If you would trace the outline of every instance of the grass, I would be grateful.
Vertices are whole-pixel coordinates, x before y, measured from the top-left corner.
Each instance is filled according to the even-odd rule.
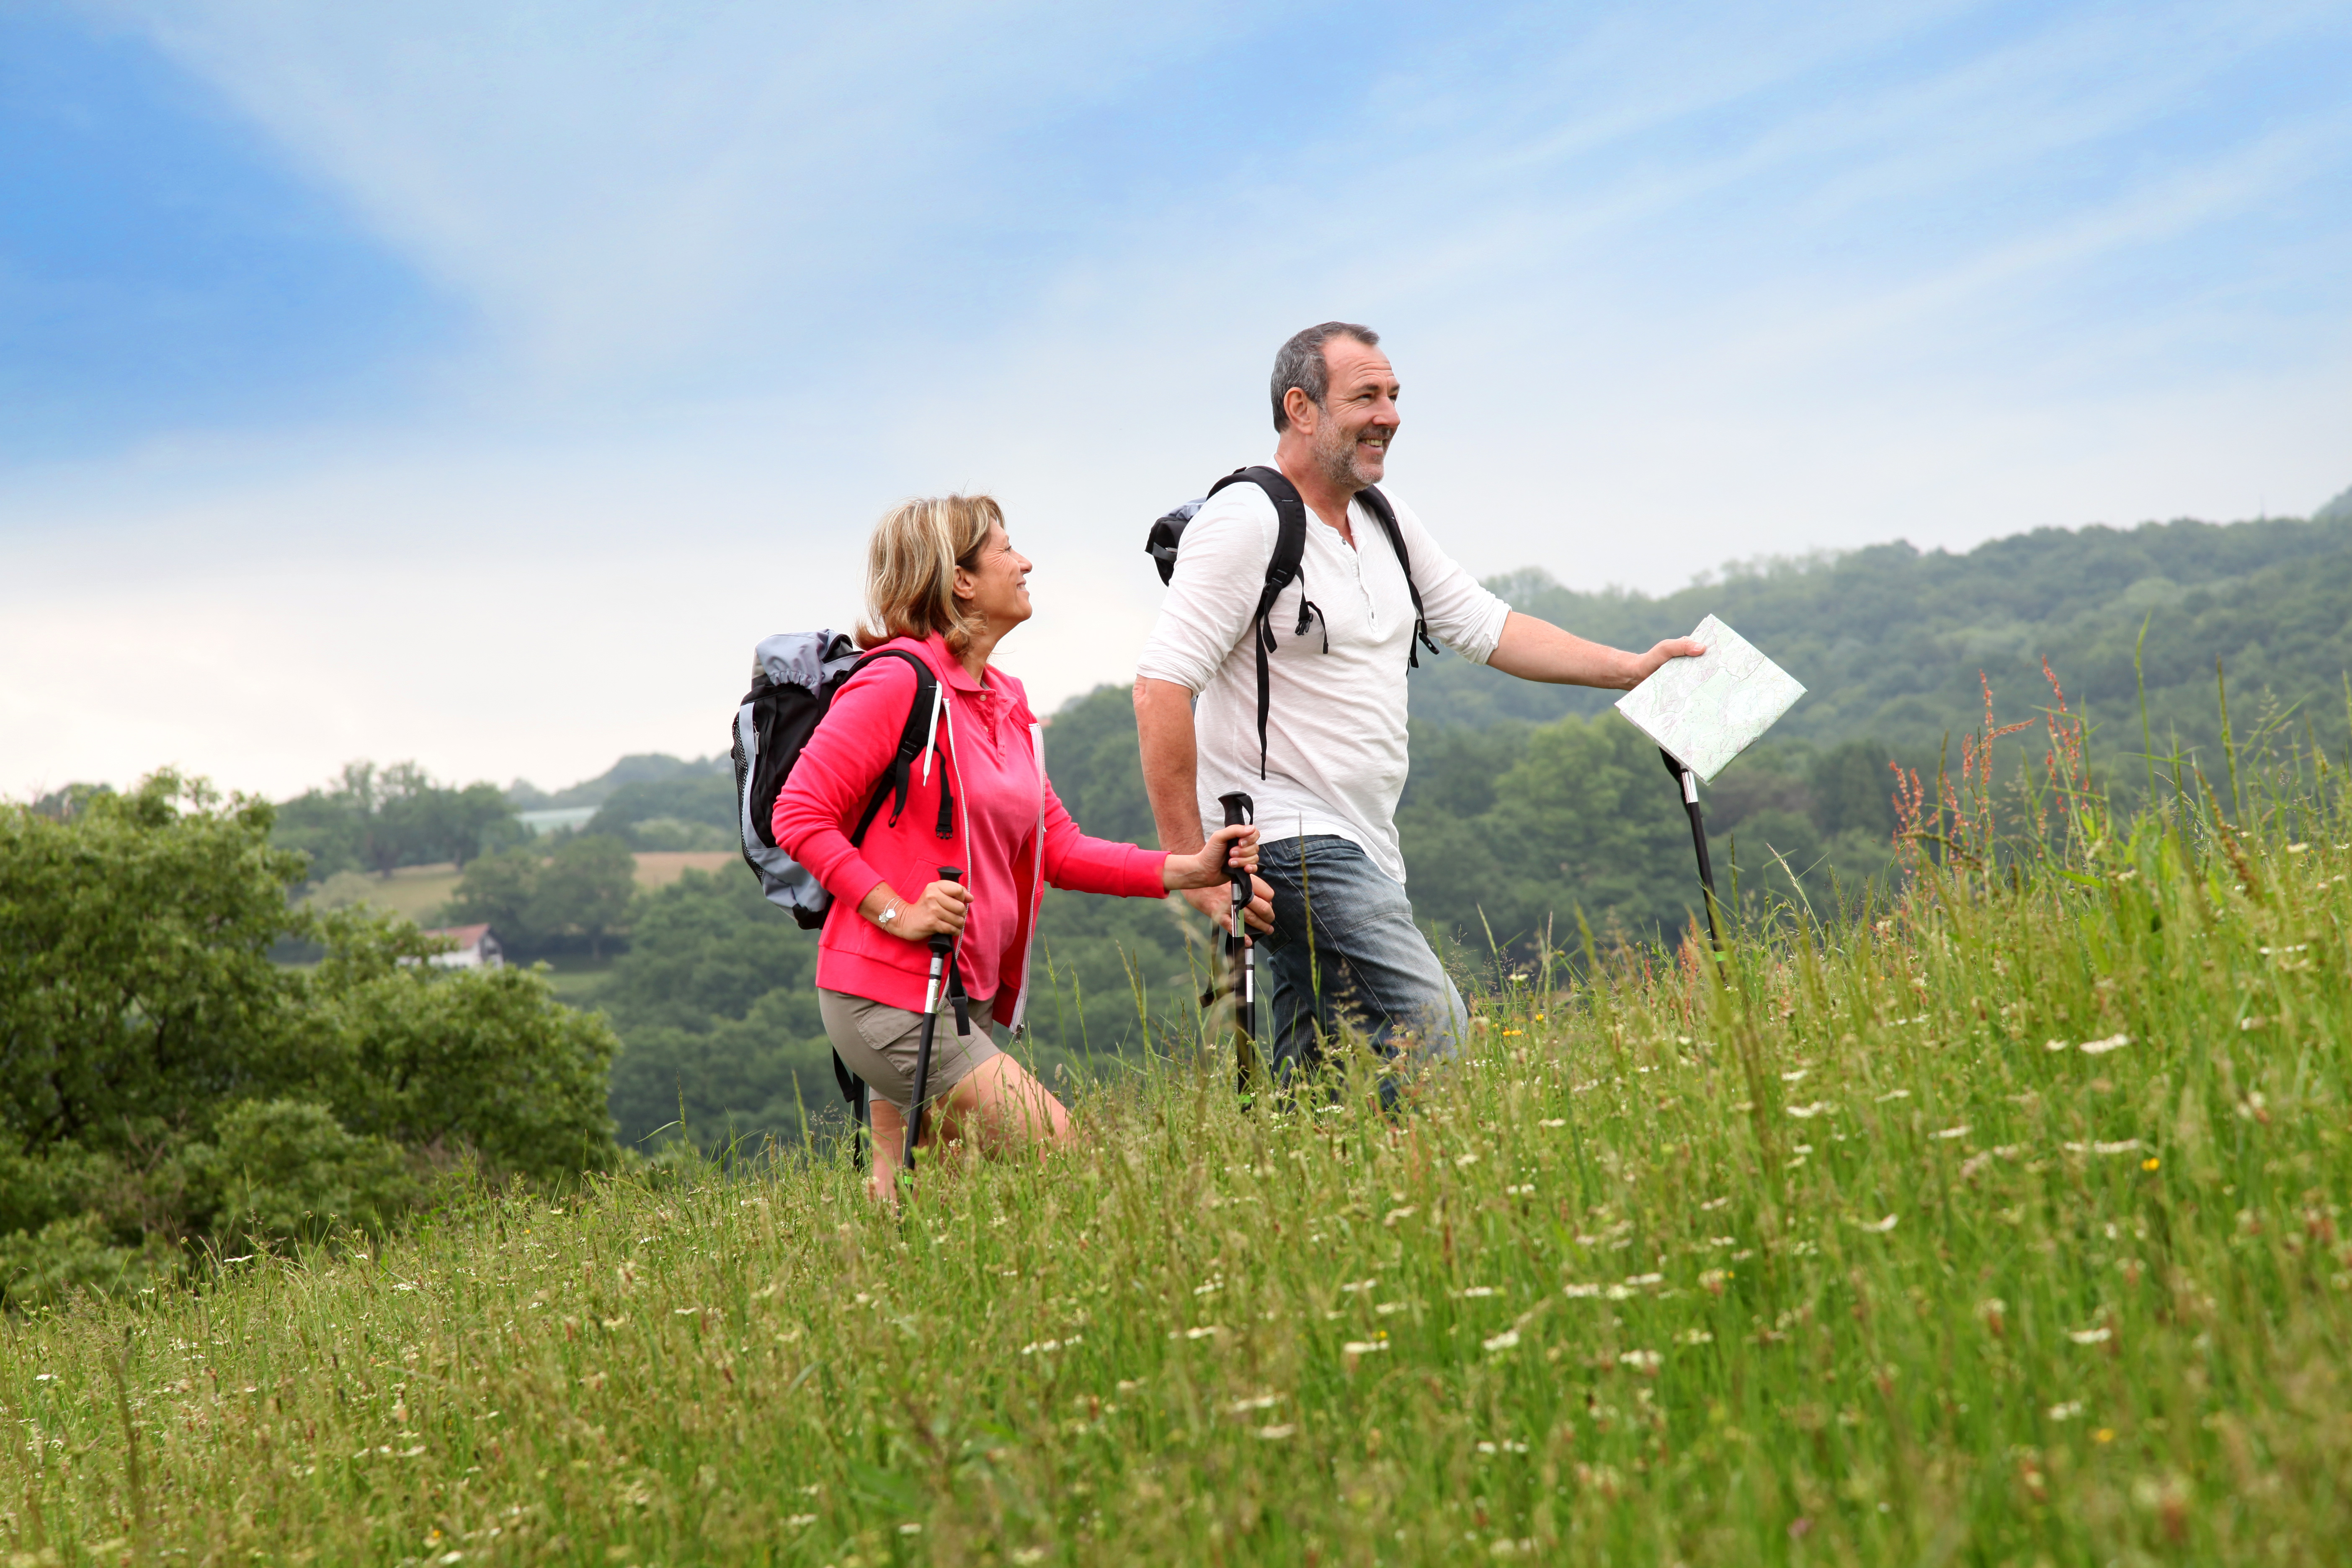
[[[613,975],[613,960],[609,956],[600,962],[580,954],[563,954],[539,961],[548,965],[547,980],[555,997],[568,1006],[585,1009],[597,1005]]]
[[[461,873],[450,863],[397,868],[387,877],[372,877],[369,901],[420,922],[429,923],[445,902],[455,893]]]
[[[2194,1563],[2312,1560],[2352,1530],[2352,1255],[2342,1231],[2352,1177],[2352,845],[2336,774],[2229,827],[2186,797],[2126,833],[2074,802],[2068,855],[1995,858],[1964,812],[1913,819],[1946,852],[1874,922],[1749,933],[1724,966],[1632,955],[1502,988],[1460,1064],[1423,1078],[1404,1117],[1384,1119],[1360,1078],[1328,1103],[1238,1110],[1220,1054],[1162,1062],[1083,1099],[1084,1144],[1045,1163],[936,1169],[898,1218],[863,1202],[845,1163],[802,1158],[644,1172],[554,1199],[474,1192],[381,1252],[229,1260],[203,1292],[87,1304],[10,1325],[0,1346],[0,1402],[20,1436],[0,1506],[8,1548],[40,1562],[627,1563]]]

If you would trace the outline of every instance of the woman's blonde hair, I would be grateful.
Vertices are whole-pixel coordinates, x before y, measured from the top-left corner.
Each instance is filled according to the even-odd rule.
[[[973,569],[993,526],[1003,522],[1002,510],[992,497],[952,495],[906,501],[887,513],[876,527],[869,542],[865,618],[857,629],[856,641],[861,647],[872,647],[895,637],[924,637],[941,633],[950,651],[961,656],[981,626],[981,618],[959,606],[953,591],[956,568]]]

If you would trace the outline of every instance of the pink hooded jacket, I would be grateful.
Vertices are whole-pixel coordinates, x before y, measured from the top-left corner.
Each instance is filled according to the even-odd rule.
[[[1018,1029],[1025,1006],[1028,955],[1044,886],[1131,897],[1163,897],[1163,853],[1084,836],[1054,793],[1043,765],[1044,732],[1018,680],[992,668],[988,689],[981,688],[936,636],[881,645],[912,652],[930,668],[939,682],[947,766],[929,749],[914,764],[908,802],[895,816],[887,801],[859,847],[846,837],[895,752],[917,689],[917,674],[898,658],[874,661],[844,686],[803,749],[776,801],[772,821],[775,840],[835,897],[821,935],[816,984],[912,1011],[922,1007],[929,959],[927,944],[890,935],[857,912],[866,896],[884,881],[909,900],[936,879],[940,865],[962,865],[973,900],[967,931],[1010,933],[998,952],[959,952],[959,964],[976,1000],[992,989],[996,1021]],[[942,784],[953,791],[952,831],[945,840],[936,834]],[[971,816],[1012,832],[968,831]]]

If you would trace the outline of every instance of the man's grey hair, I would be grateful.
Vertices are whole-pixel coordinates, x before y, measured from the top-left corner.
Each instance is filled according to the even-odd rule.
[[[1328,376],[1325,345],[1334,338],[1349,338],[1372,348],[1380,343],[1380,334],[1364,325],[1332,320],[1297,332],[1278,350],[1271,382],[1274,427],[1278,434],[1290,426],[1285,405],[1287,390],[1295,386],[1302,390],[1318,407],[1325,406],[1328,392]]]

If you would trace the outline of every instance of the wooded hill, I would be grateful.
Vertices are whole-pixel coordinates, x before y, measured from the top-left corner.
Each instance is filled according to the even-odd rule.
[[[2140,676],[2153,749],[2225,778],[2216,659],[2227,671],[2231,719],[2240,742],[2263,725],[2344,756],[2352,637],[2352,514],[2326,520],[2035,531],[1956,554],[1891,543],[1841,555],[1732,567],[1671,595],[1571,591],[1533,570],[1489,581],[1516,607],[1616,647],[1643,647],[1718,615],[1809,688],[1770,738],[1727,768],[1704,794],[1717,862],[1750,891],[1804,897],[1823,910],[1885,868],[1893,824],[1891,761],[1933,774],[1938,754],[1981,719],[1988,684],[2001,722],[2035,719],[2056,700],[2042,669],[2046,658],[2071,710],[2090,715],[2099,775],[2127,801],[2145,791]],[[1415,909],[1424,921],[1475,949],[1522,947],[1550,922],[1556,942],[1570,943],[1580,911],[1599,932],[1652,939],[1681,926],[1698,898],[1686,826],[1654,748],[1607,709],[1615,693],[1533,685],[1447,655],[1412,674],[1413,771],[1399,816]],[[1049,727],[1048,763],[1058,791],[1088,831],[1150,841],[1127,691],[1108,686],[1066,705]],[[1048,900],[1053,957],[1091,998],[1127,991],[1129,969],[1177,994],[1184,943],[1164,910],[1064,896]],[[2041,756],[2039,724],[2005,745],[2002,777]],[[1126,1032],[1091,1005],[1089,1039]]]

